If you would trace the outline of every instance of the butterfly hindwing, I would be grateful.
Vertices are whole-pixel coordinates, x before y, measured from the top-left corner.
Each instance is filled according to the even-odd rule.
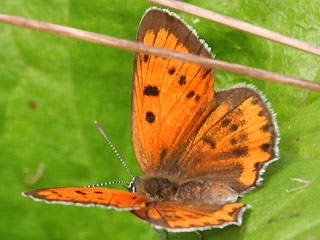
[[[200,125],[214,104],[214,93],[213,88],[214,80],[212,70],[203,68],[198,65],[136,52],[134,62],[132,100],[132,135],[135,153],[139,164],[143,172],[147,174],[166,172],[175,167],[173,159],[177,159],[188,143],[190,136],[194,135]],[[191,29],[182,22],[178,17],[167,11],[152,9],[146,13],[141,22],[138,30],[137,41],[146,44],[179,52],[195,54],[210,58],[213,56]]]
[[[277,158],[277,128],[275,120],[271,111],[261,95],[251,88],[241,87],[219,92],[216,93],[216,105],[199,130],[193,141],[188,147],[185,154],[178,163],[178,171],[181,177],[190,178],[205,178],[215,182],[224,184],[229,186],[240,194],[245,191],[256,185],[259,180],[259,176],[263,172],[266,165]]]
[[[169,231],[177,232],[182,231],[192,231],[209,229],[213,227],[222,227],[229,224],[233,224],[240,225],[242,214],[248,205],[241,203],[231,203],[223,205],[219,205],[201,206],[201,210],[190,207],[162,201],[158,201],[156,202],[148,203],[145,207],[138,210],[132,210],[131,213],[132,213],[141,219],[149,223],[157,228],[163,228]]]
[[[27,196],[40,201],[44,201],[48,203],[75,204],[81,206],[97,206],[109,208],[114,208],[120,210],[124,210],[139,209],[145,206],[145,204],[147,201],[143,196],[133,193],[119,190],[106,188],[72,187],[62,187],[58,188],[50,188],[36,189],[28,191],[23,193],[24,196]]]

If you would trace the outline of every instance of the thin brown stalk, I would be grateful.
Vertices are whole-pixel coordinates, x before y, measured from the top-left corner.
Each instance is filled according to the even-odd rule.
[[[295,217],[300,215],[300,212],[295,212],[295,213],[283,216],[282,216],[275,218],[271,219],[264,224],[261,228],[261,229],[265,227],[271,223],[275,221],[277,221],[290,218]]]
[[[320,91],[320,85],[319,83],[280,74],[236,64],[206,58],[195,55],[179,53],[174,51],[155,47],[136,42],[99,34],[94,33],[73,28],[24,18],[5,14],[0,14],[0,22],[37,30],[42,31],[77,39],[127,50],[137,52],[142,52],[155,55],[198,64],[204,67],[216,69],[247,76],[274,82],[281,83],[315,91]]]
[[[315,55],[320,56],[320,47],[312,45],[303,41],[298,40],[278,33],[264,28],[253,25],[249,23],[245,22],[226,16],[186,3],[178,1],[172,0],[146,0],[151,2],[180,11],[185,12],[198,17],[217,23],[248,33],[267,39],[301,50]]]
[[[311,181],[299,178],[291,178],[292,181],[296,181],[302,183],[304,183],[304,185],[302,185],[302,186],[291,189],[287,189],[286,191],[287,193],[290,192],[296,191],[306,188],[312,184],[312,182]]]

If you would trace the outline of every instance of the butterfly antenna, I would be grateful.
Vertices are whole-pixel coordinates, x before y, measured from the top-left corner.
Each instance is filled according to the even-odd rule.
[[[109,185],[117,184],[121,184],[125,183],[125,184],[129,185],[130,183],[126,181],[114,181],[110,182],[102,183],[99,184],[89,185],[85,187],[99,187]]]
[[[93,122],[95,123],[96,127],[98,130],[103,136],[111,148],[112,148],[116,155],[119,159],[124,167],[125,167],[127,171],[133,179],[135,179],[133,175],[127,166],[124,161],[119,154],[113,145],[104,132],[100,126],[97,121]]]

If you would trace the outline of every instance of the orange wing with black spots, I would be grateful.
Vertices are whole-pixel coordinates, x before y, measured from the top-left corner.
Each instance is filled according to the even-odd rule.
[[[204,210],[195,209],[191,207],[183,206],[168,202],[159,201],[157,202],[148,203],[147,206],[138,210],[132,210],[131,213],[132,213],[141,219],[149,223],[157,228],[163,228],[169,231],[177,232],[180,231],[192,231],[209,229],[213,227],[223,227],[226,225],[232,224],[241,225],[241,215],[248,206],[242,203],[233,203],[222,205],[199,206]]]
[[[272,114],[262,96],[252,89],[245,87],[237,88],[215,93],[216,105],[200,128],[192,142],[187,148],[185,153],[178,162],[177,166],[178,168],[179,177],[188,179],[199,178],[210,179],[216,183],[220,183],[229,186],[240,194],[256,185],[259,180],[259,175],[263,172],[266,165],[277,158],[277,127]]]
[[[123,191],[114,189],[103,188],[75,187],[63,187],[59,188],[50,188],[36,189],[28,191],[23,193],[24,196],[30,197],[36,200],[43,201],[50,203],[75,204],[81,206],[97,206],[111,208],[111,207],[120,210],[124,210],[139,209],[145,207],[147,200],[142,196],[138,194]]]
[[[140,167],[145,174],[163,173],[174,167],[174,161],[184,150],[202,122],[211,110],[214,104],[214,93],[213,89],[214,81],[212,70],[203,68],[198,65],[136,52],[134,60],[132,102],[132,135],[135,153]],[[151,9],[145,15],[140,24],[137,36],[137,41],[150,45],[179,52],[195,54],[211,58],[211,54],[205,46],[200,42],[195,34],[179,19],[171,13],[157,9]]]

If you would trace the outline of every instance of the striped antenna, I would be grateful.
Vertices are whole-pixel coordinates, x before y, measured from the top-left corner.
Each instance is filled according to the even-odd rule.
[[[133,180],[135,179],[133,175],[127,166],[124,161],[119,154],[113,145],[104,132],[100,126],[97,121],[93,122],[95,123],[96,127],[98,130],[103,136],[107,142],[113,150],[121,162],[122,164],[126,169],[128,173],[129,173]]]
[[[89,185],[85,187],[99,187],[108,185],[117,184],[121,184],[125,183],[125,184],[129,185],[130,183],[126,181],[114,181],[110,182],[102,183],[99,184]]]

